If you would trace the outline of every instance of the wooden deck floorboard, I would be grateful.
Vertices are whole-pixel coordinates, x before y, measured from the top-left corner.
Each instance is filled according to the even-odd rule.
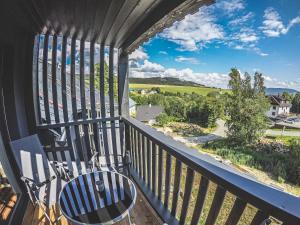
[[[1,185],[0,183],[0,224],[3,225],[8,224],[8,222],[12,213],[17,200],[17,195],[13,193],[13,192],[12,188],[8,185]]]
[[[131,213],[131,221],[133,225],[162,225],[163,223],[154,210],[149,204],[140,191],[138,189],[138,195],[136,203]],[[43,215],[43,211],[39,207],[35,207],[30,203],[27,208],[22,225],[50,225],[49,223]],[[50,215],[53,221],[61,214],[57,205],[51,208]],[[59,225],[72,225],[63,217],[60,221],[55,224]],[[121,221],[115,224],[117,225],[129,225],[128,218],[127,218]]]

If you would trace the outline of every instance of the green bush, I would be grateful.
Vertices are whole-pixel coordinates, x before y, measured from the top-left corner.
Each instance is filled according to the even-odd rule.
[[[165,126],[172,122],[176,122],[179,120],[175,117],[169,116],[167,114],[163,113],[158,116],[156,118],[157,125],[161,126]]]
[[[300,141],[292,140],[289,146],[285,146],[288,148],[288,151],[282,152],[275,151],[270,148],[265,147],[258,150],[255,145],[253,146],[237,146],[235,147],[231,146],[227,139],[219,140],[205,145],[204,148],[212,149],[214,153],[237,164],[244,165],[268,172],[277,177],[278,181],[281,182],[287,181],[297,185],[300,184]],[[270,146],[273,144],[271,142]]]

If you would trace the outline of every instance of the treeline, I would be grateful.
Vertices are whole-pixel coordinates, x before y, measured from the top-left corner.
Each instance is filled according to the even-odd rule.
[[[100,91],[100,65],[101,64],[97,63],[94,68],[94,86],[96,90]],[[109,68],[106,62],[104,62],[104,93],[107,94],[108,94],[109,90]],[[118,89],[118,76],[115,74],[114,73],[113,80],[113,84],[114,96],[117,97]],[[89,85],[90,83],[89,75],[86,75],[85,82],[86,85]]]
[[[150,104],[163,106],[165,113],[159,116],[157,120],[160,125],[164,125],[170,122],[188,122],[198,124],[204,127],[214,127],[217,119],[223,116],[224,110],[224,95],[221,95],[217,92],[212,92],[205,96],[200,95],[195,93],[190,94],[184,93],[161,92],[159,88],[152,88],[158,93],[147,95],[142,95],[135,93],[130,93],[130,97],[139,105],[145,105]]]

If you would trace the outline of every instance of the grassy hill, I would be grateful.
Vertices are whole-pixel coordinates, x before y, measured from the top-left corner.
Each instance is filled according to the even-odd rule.
[[[296,94],[298,91],[294,89],[284,88],[266,88],[266,94],[269,95],[275,95],[282,94],[284,92],[288,92],[290,94]]]
[[[130,89],[150,89],[154,87],[158,87],[164,92],[168,91],[166,92],[178,93],[176,92],[185,93],[190,93],[194,92],[201,95],[207,95],[208,93],[217,91],[218,92],[223,91],[227,92],[226,91],[219,88],[205,87],[207,86],[190,81],[181,80],[177,78],[165,77],[166,78],[157,77],[154,77],[150,78],[129,78],[129,85]]]
[[[163,77],[165,78],[159,77],[152,77],[150,78],[129,78],[129,82],[133,84],[152,84],[167,85],[184,86],[201,87],[205,87],[204,85],[190,81],[187,81],[176,78],[168,77]]]
[[[166,91],[174,93],[180,92],[181,93],[190,93],[194,92],[201,95],[206,95],[211,92],[218,91],[218,92],[222,91],[227,92],[227,90],[218,89],[218,88],[203,87],[185,86],[166,85],[148,84],[138,84],[130,83],[129,87],[131,88],[129,89],[150,89],[153,87],[158,87],[162,90],[160,91],[166,92]]]

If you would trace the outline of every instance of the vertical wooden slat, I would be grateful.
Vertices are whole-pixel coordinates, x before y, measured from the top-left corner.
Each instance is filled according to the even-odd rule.
[[[48,50],[49,34],[47,33],[44,37],[43,56],[43,93],[44,103],[45,115],[46,123],[51,123],[50,111],[49,104],[48,84]]]
[[[105,48],[104,43],[102,43],[100,49],[100,94],[101,112],[101,116],[102,118],[106,118],[106,114],[105,97],[105,79],[104,62],[105,64],[104,58],[104,54]],[[107,128],[107,124],[104,120],[101,125],[102,129],[103,137],[104,150],[107,164],[111,164],[109,154],[110,156],[108,141]]]
[[[172,208],[171,213],[174,217],[176,216],[176,212],[178,204],[178,200],[180,188],[182,169],[182,164],[177,158],[176,160],[175,169],[174,182],[173,193],[172,204]]]
[[[145,137],[142,133],[141,137],[142,147],[142,156],[141,160],[142,164],[142,176],[144,181],[146,182],[146,142]]]
[[[134,128],[134,132],[135,148],[136,164],[136,170],[139,174],[139,151],[138,153],[139,149],[139,144],[137,132]]]
[[[161,195],[162,197],[162,186],[163,170],[163,151],[161,147],[159,146],[158,163],[158,193],[157,195],[159,200],[162,200]]]
[[[93,40],[90,44],[90,95],[91,115],[92,119],[95,119],[97,116],[95,100],[95,73],[94,68],[95,68],[94,64],[95,60],[95,56],[94,52],[95,48],[95,43]],[[99,134],[98,125],[97,123],[93,123],[93,136],[96,152],[100,152],[100,147],[99,138],[98,140]]]
[[[53,103],[54,115],[55,119],[55,123],[59,123],[60,122],[58,106],[57,88],[57,36],[53,34],[52,54],[52,70],[51,68],[52,74],[52,85]]]
[[[137,150],[138,156],[139,172],[139,174],[142,178],[142,139],[141,139],[142,137],[140,133],[139,132],[138,130],[137,132],[138,148]]]
[[[63,36],[62,41],[62,47],[61,66],[61,83],[62,89],[61,87],[62,94],[62,98],[63,112],[64,122],[68,122],[69,120],[68,109],[67,98],[66,79],[66,55],[67,41],[67,37],[65,36]],[[68,146],[70,150],[70,156],[72,161],[76,160],[75,159],[74,151],[72,147],[72,142],[71,138],[70,127],[66,125],[65,129],[67,141]]]
[[[58,104],[57,85],[57,36],[55,35],[53,35],[52,50],[52,66],[51,70],[52,74],[52,90],[53,106],[55,123],[59,123],[60,122]],[[64,160],[65,162],[65,155],[63,151],[61,152],[57,151],[59,152],[53,153],[55,161],[56,160]]]
[[[125,128],[124,131],[125,129],[125,145],[126,151],[129,151],[130,153],[131,161],[131,165],[129,166],[133,166],[134,161],[133,158],[133,152],[132,143],[131,128],[128,124],[124,124]]]
[[[115,120],[115,124],[117,128],[119,125],[119,129],[115,129],[117,134],[116,133],[115,139],[117,144],[116,145],[116,149],[117,153],[122,155],[123,156],[124,156],[126,152],[124,152],[131,149],[126,149],[126,145],[123,143],[126,143],[125,138],[125,123],[121,120]],[[121,141],[120,142],[120,143],[117,142]]]
[[[114,58],[114,46],[110,46],[109,51],[109,93],[110,111],[110,117],[114,117],[115,116],[114,107],[115,106],[114,101]],[[118,156],[116,140],[116,130],[115,121],[111,121],[111,126],[112,144],[114,157],[114,161],[115,165],[118,165],[119,164],[118,160]],[[121,147],[123,147],[122,144]],[[120,128],[120,123],[119,126]]]
[[[71,43],[71,88],[72,109],[73,119],[75,122],[78,118],[77,111],[78,110],[77,106],[76,89],[76,82],[75,65],[76,37],[73,37]],[[80,133],[78,125],[74,125],[74,127],[76,139],[75,144],[76,142],[77,153],[79,157],[80,161],[83,160],[87,163],[88,161],[86,157],[84,155],[82,150]]]
[[[129,116],[129,97],[128,93],[129,87],[128,74],[129,76],[128,67],[128,54],[124,52],[123,52],[119,55],[118,66],[118,91],[119,111],[119,115],[125,116]]]
[[[41,124],[41,117],[40,98],[40,94],[39,85],[40,87],[39,80],[39,59],[40,41],[40,35],[36,35],[35,37],[33,57],[33,78],[34,76],[33,82],[34,82],[33,84],[35,88],[34,91],[34,106],[35,112],[36,124]]]
[[[180,224],[185,224],[185,221],[187,217],[188,206],[189,206],[192,190],[193,185],[194,181],[194,171],[190,168],[188,166],[187,170],[187,174],[185,182],[185,190],[184,195],[183,202],[181,210],[180,220]]]
[[[149,189],[152,187],[151,172],[151,163],[152,159],[151,154],[151,149],[150,140],[151,139],[147,138],[147,182]]]
[[[258,210],[253,219],[250,225],[265,225],[263,224],[264,220],[266,220],[269,216],[267,214],[260,210]]]
[[[240,218],[243,213],[246,206],[246,202],[245,202],[238,198],[236,198],[235,202],[232,208],[228,218],[225,224],[226,225],[236,225],[238,222]]]
[[[166,160],[166,165],[165,182],[165,193],[164,204],[165,208],[168,208],[169,202],[170,187],[171,173],[171,155],[167,153]]]
[[[85,120],[87,119],[86,98],[85,95],[85,73],[84,75],[85,67],[85,59],[84,55],[85,45],[85,40],[81,38],[80,43],[80,87],[81,103],[81,107],[82,119]],[[90,160],[91,156],[89,136],[88,128],[89,124],[85,124],[83,125],[84,139],[85,144],[84,148],[82,148],[85,153],[88,160]]]
[[[157,168],[156,164],[157,166],[156,159],[156,146],[155,142],[152,141],[152,190],[155,195],[156,191],[156,181],[157,171],[156,166]]]
[[[135,132],[132,126],[130,126],[130,132],[131,140],[132,156],[132,167],[136,170],[137,170],[136,161],[136,148],[135,143],[136,145],[135,140]]]
[[[208,183],[209,183],[208,179],[202,176],[201,179],[198,192],[197,195],[196,203],[194,209],[193,215],[192,218],[191,225],[197,225],[199,222],[200,217],[203,209],[204,203],[206,196],[208,187]]]
[[[226,191],[226,190],[219,186],[218,185],[213,199],[212,205],[211,205],[209,213],[207,217],[205,225],[214,225],[215,223],[221,208],[225,197]]]

